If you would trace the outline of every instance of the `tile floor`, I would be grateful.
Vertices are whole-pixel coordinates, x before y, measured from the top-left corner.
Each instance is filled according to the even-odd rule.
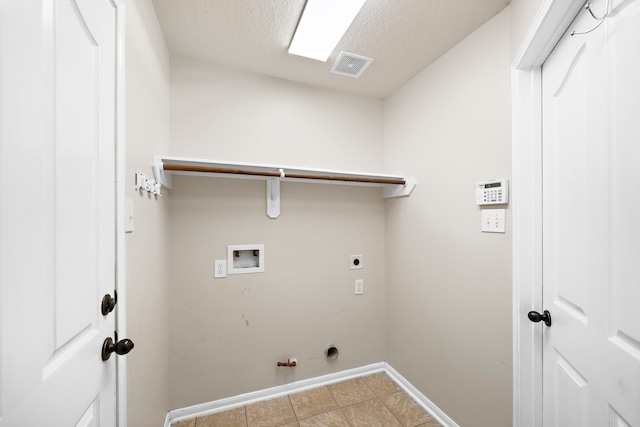
[[[361,427],[440,427],[440,425],[384,373],[377,373],[269,400],[259,402],[223,412],[175,423],[171,427]]]

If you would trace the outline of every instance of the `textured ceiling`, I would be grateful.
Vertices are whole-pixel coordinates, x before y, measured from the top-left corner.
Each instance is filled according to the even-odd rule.
[[[308,60],[288,55],[287,50],[306,0],[152,0],[166,41],[171,54],[299,82],[376,97],[384,98],[506,7],[510,0],[368,0],[343,38],[326,63]],[[331,66],[342,50],[373,58],[373,62],[359,79],[330,73]]]

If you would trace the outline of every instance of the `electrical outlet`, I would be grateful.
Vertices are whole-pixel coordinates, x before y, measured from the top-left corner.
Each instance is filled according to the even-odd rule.
[[[362,295],[364,291],[363,286],[364,288],[364,280],[362,279],[359,279],[355,280],[355,294],[358,295]]]
[[[225,278],[227,275],[227,261],[225,260],[215,260],[214,269],[214,278]]]
[[[364,255],[361,254],[357,255],[351,255],[350,258],[350,269],[362,269],[363,267],[363,256]]]

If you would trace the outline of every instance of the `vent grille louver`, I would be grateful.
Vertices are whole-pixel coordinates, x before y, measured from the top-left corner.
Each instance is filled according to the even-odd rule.
[[[374,59],[363,56],[346,52],[341,52],[331,69],[332,73],[358,78],[366,69]]]

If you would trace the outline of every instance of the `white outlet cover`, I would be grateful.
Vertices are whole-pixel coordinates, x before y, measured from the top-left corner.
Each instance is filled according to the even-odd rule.
[[[364,280],[362,279],[358,279],[356,280],[355,281],[355,289],[354,291],[356,295],[362,295],[364,291]]]
[[[227,275],[227,260],[215,260],[214,265],[214,278],[225,278]]]

